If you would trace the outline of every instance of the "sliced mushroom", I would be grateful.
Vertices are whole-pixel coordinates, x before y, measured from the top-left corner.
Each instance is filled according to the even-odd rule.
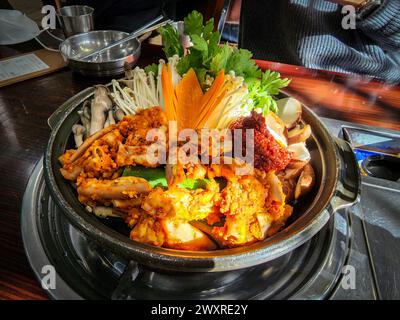
[[[108,117],[107,117],[105,122],[103,126],[105,128],[109,126],[109,122]]]
[[[288,164],[286,167],[288,169],[295,169],[299,168],[302,169],[307,163],[307,162],[299,160],[296,160],[292,159]]]
[[[307,162],[311,159],[311,156],[304,142],[299,142],[301,143],[297,143],[290,145],[289,146],[287,149],[289,152],[293,153],[293,159]]]
[[[311,164],[307,164],[304,168],[304,169],[300,176],[295,189],[295,199],[297,200],[300,196],[304,195],[310,191],[313,187],[315,182],[315,174],[313,168]]]
[[[98,206],[97,206],[93,208],[92,211],[96,216],[101,218],[114,217],[121,218],[121,217],[118,213],[117,215],[117,211],[114,211],[112,207]]]
[[[283,203],[285,200],[285,195],[283,191],[282,183],[277,176],[273,171],[269,171],[267,175],[267,179],[269,186],[269,195],[271,199],[271,200],[275,201],[279,203]]]
[[[299,177],[293,177],[289,179],[284,179],[282,182],[282,188],[285,195],[285,202],[288,203],[292,202],[294,199],[295,190],[298,178]]]
[[[72,126],[72,132],[74,136],[74,139],[76,147],[77,148],[81,145],[82,145],[84,139],[84,135],[86,131],[85,127],[84,126],[79,124],[76,124]]]
[[[272,219],[271,218],[268,214],[264,213],[256,213],[255,216],[260,229],[261,234],[261,238],[257,239],[260,240],[264,240],[267,235],[267,233],[269,229],[271,226]]]
[[[271,112],[270,112],[265,116],[265,120],[266,126],[268,130],[278,143],[279,143],[285,147],[287,147],[288,143],[285,134],[286,129],[285,124],[275,113]]]
[[[192,226],[198,229],[207,235],[221,248],[225,247],[224,246],[222,242],[214,236],[213,231],[212,233],[213,227],[205,221],[203,220],[193,220],[189,222]]]
[[[308,163],[306,161],[296,160],[291,160],[291,161],[287,166],[285,169],[283,176],[283,179],[287,179],[298,178],[303,170],[304,166]]]
[[[289,145],[301,142],[305,142],[311,135],[312,131],[311,130],[311,126],[307,124],[303,127],[297,126],[293,129],[289,131],[288,132],[288,143]]]
[[[290,97],[288,98],[281,99],[277,101],[277,105],[279,109],[278,115],[282,120],[288,129],[290,129],[294,128],[299,121],[301,117],[302,111],[302,104],[297,100],[293,98]]]
[[[165,235],[165,239],[164,246],[171,248],[185,250],[192,250],[196,251],[201,250],[213,250],[217,249],[216,244],[205,234],[197,228],[193,226],[188,222],[180,220],[170,219],[161,220],[161,224]]]

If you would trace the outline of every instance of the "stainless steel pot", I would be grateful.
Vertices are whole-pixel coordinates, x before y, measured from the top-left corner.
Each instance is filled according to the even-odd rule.
[[[122,39],[129,35],[125,32],[109,30],[87,32],[75,35],[68,38],[61,43],[59,49],[64,59],[72,70],[84,75],[95,76],[115,76],[123,73],[125,64],[132,66],[136,64],[140,56],[141,50],[141,44],[139,40],[135,38],[125,42],[106,51],[100,54],[96,61],[84,61],[77,58],[93,51],[104,47],[114,42]]]
[[[102,220],[87,212],[78,200],[76,192],[60,173],[60,165],[57,158],[63,154],[68,144],[72,142],[71,129],[72,125],[80,121],[77,112],[83,101],[87,99],[93,95],[93,88],[88,88],[67,101],[50,117],[48,122],[52,130],[45,154],[44,161],[44,168],[46,184],[53,198],[66,216],[73,225],[106,248],[116,253],[145,266],[161,270],[195,272],[203,272],[226,271],[244,268],[267,262],[291,251],[312,238],[327,222],[338,209],[349,206],[358,201],[360,188],[360,175],[355,157],[348,143],[340,139],[331,137],[325,127],[314,113],[305,106],[303,110],[303,118],[305,122],[311,125],[313,132],[312,138],[307,142],[312,158],[312,162],[316,175],[316,184],[312,192],[295,206],[294,214],[289,220],[285,229],[271,237],[248,246],[207,252],[191,252],[155,247],[133,241],[115,230],[105,225]]]

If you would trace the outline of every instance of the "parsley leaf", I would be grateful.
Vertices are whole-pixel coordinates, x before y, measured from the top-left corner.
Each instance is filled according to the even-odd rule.
[[[209,73],[212,60],[214,56],[219,50],[219,43],[220,35],[218,31],[214,32],[214,19],[212,18],[203,25],[203,15],[197,11],[193,11],[184,19],[185,27],[184,31],[186,35],[190,37],[190,39],[193,44],[188,50],[188,54],[180,60],[177,66],[178,73],[182,75],[187,72],[190,68],[194,69],[200,82],[203,83],[207,73]]]
[[[184,55],[184,50],[180,42],[179,38],[179,34],[177,30],[170,24],[168,24],[164,26],[159,28],[158,31],[162,37],[163,41],[164,47],[163,49],[167,57],[170,57],[176,54],[180,57]]]
[[[280,89],[287,86],[291,82],[287,79],[281,79],[279,73],[275,72],[267,71],[263,73],[252,58],[252,53],[245,49],[239,49],[226,44],[220,47],[219,43],[220,35],[218,31],[214,31],[214,21],[212,18],[204,24],[203,15],[196,11],[192,11],[188,16],[184,18],[184,32],[190,39],[193,44],[188,50],[188,54],[183,57],[183,49],[179,41],[179,34],[170,24],[160,29],[160,33],[163,38],[165,54],[169,57],[177,53],[181,58],[177,65],[177,70],[180,75],[184,75],[191,67],[195,71],[200,83],[203,85],[207,75],[215,77],[220,70],[224,69],[226,74],[233,70],[236,76],[242,76],[248,87],[247,103],[246,107],[250,109],[261,109],[265,115],[270,110],[277,113],[277,106],[273,95],[278,94]]]
[[[156,76],[158,73],[158,65],[154,63],[153,63],[149,65],[144,68],[145,72],[148,74],[149,72],[153,72]]]
[[[191,36],[191,40],[193,44],[193,46],[189,49],[191,50],[195,50],[201,53],[203,60],[207,59],[208,55],[208,45],[207,41],[203,38],[195,34]]]
[[[218,73],[219,70],[225,69],[229,58],[231,54],[232,50],[229,46],[229,45],[226,44],[222,47],[221,47],[212,59],[210,64],[210,68],[214,73]]]
[[[245,49],[234,49],[227,62],[226,69],[228,71],[232,70],[236,72],[234,73],[239,76],[243,76],[245,78],[257,78],[261,76],[261,71],[258,67],[255,61],[251,59],[252,57],[252,53]]]
[[[196,35],[200,36],[202,34],[203,30],[203,17],[201,13],[194,10],[190,13],[184,19],[184,31],[186,35]]]
[[[261,80],[256,79],[252,79],[248,84],[248,88],[249,92],[246,100],[248,101],[248,107],[250,110],[255,109],[260,109],[265,116],[269,111],[277,113],[278,109],[276,102],[273,96],[279,93],[279,90],[289,85],[290,81],[288,78],[283,79],[280,77],[280,73],[268,70],[262,74]]]

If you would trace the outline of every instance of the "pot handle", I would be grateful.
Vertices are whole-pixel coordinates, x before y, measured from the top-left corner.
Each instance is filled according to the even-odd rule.
[[[53,130],[53,129],[60,119],[67,107],[67,106],[65,103],[62,105],[53,112],[47,120],[47,123],[51,130]]]
[[[76,106],[76,105],[81,103],[91,96],[92,95],[94,91],[93,87],[89,87],[87,88],[76,95],[69,99],[65,102],[51,114],[47,121],[48,125],[52,130],[59,121],[65,114],[66,110],[72,106]]]
[[[135,286],[135,281],[139,280],[143,273],[143,269],[140,264],[132,260],[126,265],[126,266],[123,272],[118,281],[118,285],[114,290],[111,296],[111,300],[133,300],[136,298],[132,294],[132,290]]]
[[[334,140],[336,149],[339,156],[339,175],[335,194],[332,199],[331,204],[334,213],[337,210],[351,206],[359,202],[360,198],[361,185],[360,170],[354,153],[349,143],[341,139],[335,137]]]

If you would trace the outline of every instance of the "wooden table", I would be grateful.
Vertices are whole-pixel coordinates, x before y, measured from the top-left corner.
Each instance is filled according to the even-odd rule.
[[[0,299],[47,299],[46,295],[35,279],[25,256],[20,233],[19,216],[24,189],[34,165],[42,156],[50,132],[46,120],[60,104],[83,89],[97,83],[106,83],[110,79],[90,79],[71,74],[70,70],[66,69],[56,73],[9,86],[0,89],[0,213]],[[347,76],[270,62],[262,62],[261,65],[281,72],[283,76],[291,78],[292,82],[287,92],[301,100],[322,116],[365,124],[400,130],[400,86],[393,86],[364,79],[358,76]],[[153,59],[154,51],[144,50],[140,64],[144,64]],[[0,48],[0,57],[16,54],[14,49]]]

